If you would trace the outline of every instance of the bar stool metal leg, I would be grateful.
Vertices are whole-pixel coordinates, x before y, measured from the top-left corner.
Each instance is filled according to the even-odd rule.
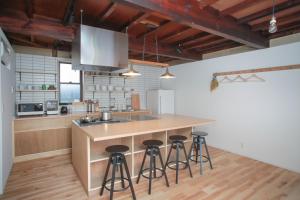
[[[210,168],[213,169],[213,167],[211,161],[211,160],[207,146],[205,138],[203,138],[203,140],[205,147],[208,159],[210,164]]]
[[[133,186],[131,179],[131,178],[128,167],[127,162],[124,155],[123,154],[124,164],[125,170],[128,180],[132,195],[133,200],[136,200],[136,198]]]
[[[153,173],[153,177],[156,178],[157,177],[156,174],[156,158],[157,157],[153,156],[153,170],[154,168]]]
[[[110,156],[108,162],[106,170],[103,181],[102,186],[100,192],[100,196],[104,195],[103,194],[103,193],[107,179],[108,174],[110,167],[110,161],[112,158],[112,156]]]
[[[121,180],[121,184],[122,188],[125,188],[124,177],[123,170],[123,166],[122,168],[123,163],[121,163],[120,166],[120,170]]]
[[[176,184],[178,184],[178,176],[179,164],[178,160],[179,162],[179,145],[180,144],[176,143]]]
[[[116,165],[117,165],[116,162],[116,158],[113,158],[113,163],[112,176],[111,181],[110,196],[110,200],[114,199],[113,198],[114,186],[115,179]]]
[[[202,176],[203,172],[203,162],[202,153],[203,155],[202,150],[202,140],[199,136],[198,141],[198,142],[200,153],[200,173]]]
[[[198,163],[198,159],[199,153],[198,155],[199,150],[198,141],[199,143],[198,138],[197,136],[195,145],[196,147],[196,164]]]
[[[140,175],[141,176],[145,161],[148,150],[148,147],[147,147],[144,155],[142,163],[138,176],[136,183],[138,184],[140,179]]]
[[[161,164],[161,166],[163,170],[163,173],[162,171],[164,178],[165,176],[165,179],[167,187],[169,187],[169,184],[167,176],[165,171],[162,157],[160,151],[158,151],[159,157]]]
[[[150,153],[150,164],[149,177],[149,181],[148,194],[151,194],[152,178],[153,164],[153,148],[151,148]]]
[[[192,173],[189,163],[189,157],[187,155],[184,143],[182,141],[182,144],[185,156],[187,164],[186,162],[186,164],[189,170],[190,176],[190,177],[194,177],[192,175]]]
[[[174,148],[172,148],[174,143],[172,141],[170,148],[167,158],[164,169],[165,171],[168,164],[172,150]]]

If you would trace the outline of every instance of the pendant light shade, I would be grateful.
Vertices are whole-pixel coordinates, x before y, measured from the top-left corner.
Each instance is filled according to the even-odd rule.
[[[133,69],[133,64],[131,63],[128,71],[121,74],[124,76],[132,76],[130,77],[136,76],[140,76],[141,74],[137,71]]]
[[[273,33],[277,32],[277,22],[275,16],[275,0],[273,0],[273,6],[272,13],[272,17],[270,21],[269,28],[269,33]]]
[[[175,75],[171,74],[168,69],[168,66],[166,69],[166,72],[160,76],[160,78],[165,79],[169,79],[176,78]]]

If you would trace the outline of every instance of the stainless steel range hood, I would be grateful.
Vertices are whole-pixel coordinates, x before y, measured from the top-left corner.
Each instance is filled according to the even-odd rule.
[[[90,71],[113,71],[129,67],[128,66],[128,39],[127,35],[123,33],[115,32],[109,30],[97,28],[84,25],[80,25],[72,45],[72,63],[73,69],[79,70]]]

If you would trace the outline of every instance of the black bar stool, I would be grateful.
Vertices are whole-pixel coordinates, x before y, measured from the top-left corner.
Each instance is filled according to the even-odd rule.
[[[189,160],[187,155],[185,147],[184,142],[187,138],[187,137],[180,135],[173,135],[168,138],[172,141],[170,150],[168,154],[167,160],[165,166],[165,170],[167,166],[170,169],[176,170],[176,184],[178,184],[178,177],[179,163],[180,163],[184,164],[184,167],[179,170],[184,169],[188,167],[189,172],[191,177],[192,177],[192,174],[191,169],[189,164]],[[180,149],[183,149],[186,161],[180,161],[179,159],[179,155]],[[176,157],[175,161],[169,161],[172,150],[173,149],[177,150],[176,151]],[[176,164],[176,168],[169,166],[174,163]]]
[[[200,132],[192,132],[193,141],[191,147],[189,154],[189,159],[197,163],[198,163],[198,159],[199,157],[200,165],[200,173],[202,176],[203,172],[203,167],[202,167],[204,162],[209,162],[211,170],[212,169],[213,169],[211,160],[207,146],[205,138],[208,134],[209,133],[198,131]],[[206,152],[206,155],[203,155],[202,145],[204,144]],[[205,160],[202,159],[205,158]],[[193,156],[192,154],[193,151]]]
[[[140,177],[141,175],[149,180],[148,194],[151,194],[151,190],[152,178],[156,178],[160,178],[164,175],[167,187],[169,187],[169,184],[167,176],[165,172],[165,170],[162,157],[160,151],[159,146],[163,144],[163,142],[159,140],[146,140],[142,143],[146,146],[146,150],[145,152],[140,170],[138,176],[137,180],[137,184],[139,183]],[[150,167],[144,169],[144,165],[146,158],[147,155],[150,156]],[[160,161],[161,165],[162,168],[157,168],[156,165],[156,156],[158,156]],[[143,173],[145,172],[143,171],[149,171],[149,176],[145,176]],[[159,176],[156,175],[157,170],[161,172],[161,175]],[[152,171],[153,173],[153,177],[152,176]]]
[[[135,200],[136,198],[128,167],[124,153],[125,152],[129,150],[129,147],[124,145],[111,145],[113,146],[108,146],[105,150],[107,151],[106,152],[110,153],[110,157],[108,163],[103,181],[102,186],[100,193],[100,196],[102,196],[105,187],[109,192],[110,190],[110,200],[114,199],[113,198],[113,192],[117,192],[122,191],[130,187],[133,199]],[[114,189],[114,186],[115,180],[121,180],[121,183],[122,189]],[[111,179],[107,179],[108,174],[110,167],[111,164],[112,166],[112,177]],[[120,177],[116,177],[115,174],[119,167],[120,169]],[[124,177],[123,170],[123,166],[124,166],[127,178]],[[109,188],[105,185],[109,182],[111,182],[110,188]],[[125,187],[125,181],[127,181],[129,185]]]

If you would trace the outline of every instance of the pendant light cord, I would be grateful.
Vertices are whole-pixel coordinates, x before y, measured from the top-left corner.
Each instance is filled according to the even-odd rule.
[[[157,35],[155,35],[156,47],[156,58],[157,62],[159,62],[158,49],[158,44]]]
[[[273,5],[272,14],[274,17],[275,11],[275,0],[273,0]]]
[[[144,35],[143,40],[143,48],[142,55],[142,59],[144,62],[145,54],[145,48],[146,38]]]
[[[83,9],[81,9],[80,12],[81,13],[80,16],[80,22],[82,26],[83,18]]]

